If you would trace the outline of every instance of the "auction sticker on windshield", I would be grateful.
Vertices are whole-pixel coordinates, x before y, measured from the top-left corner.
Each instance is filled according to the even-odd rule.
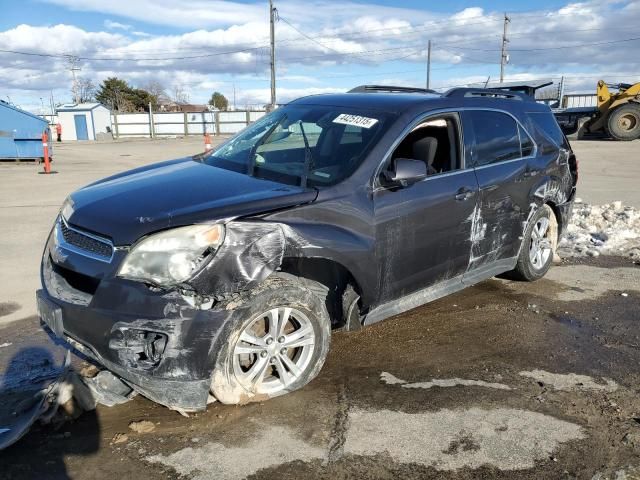
[[[360,116],[356,115],[346,114],[341,114],[333,120],[333,123],[343,124],[348,125],[355,126],[368,129],[375,125],[378,121],[377,119]]]

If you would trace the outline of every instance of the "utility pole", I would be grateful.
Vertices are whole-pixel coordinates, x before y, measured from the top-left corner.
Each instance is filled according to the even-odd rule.
[[[233,109],[235,112],[236,108],[236,87],[234,82],[233,87]]]
[[[269,0],[270,16],[270,57],[271,79],[271,93],[270,110],[275,109],[276,103],[276,87],[275,64],[275,22],[277,13],[277,9],[273,5],[273,0]]]
[[[428,40],[427,57],[427,63],[426,84],[426,90],[430,89],[430,80],[431,60],[431,56],[432,44],[431,39]]]
[[[76,71],[80,71],[80,67],[78,66],[79,62],[79,57],[69,55],[67,58],[68,67],[71,72],[72,76],[72,89],[73,103],[79,103],[78,94],[78,87],[76,75]]]
[[[509,56],[507,52],[507,44],[509,41],[507,38],[508,25],[511,21],[505,12],[504,16],[503,35],[502,39],[501,58],[500,79],[500,83],[503,83],[504,79],[504,72],[505,66],[509,60]]]

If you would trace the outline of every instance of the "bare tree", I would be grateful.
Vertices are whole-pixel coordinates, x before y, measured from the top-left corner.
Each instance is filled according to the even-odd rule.
[[[87,78],[79,78],[76,83],[76,96],[78,103],[92,102],[95,98],[96,90],[96,86],[91,79]]]
[[[145,90],[151,95],[156,98],[158,104],[164,104],[168,103],[172,100],[167,93],[166,88],[159,82],[154,80],[141,87]]]
[[[177,103],[188,103],[189,101],[189,95],[182,85],[176,84],[178,85],[174,85],[173,90],[173,96],[172,100]]]

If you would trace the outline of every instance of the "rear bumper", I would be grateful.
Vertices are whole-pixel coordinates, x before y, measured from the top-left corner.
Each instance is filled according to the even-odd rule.
[[[564,235],[570,222],[573,210],[575,194],[576,194],[576,187],[574,186],[571,191],[569,198],[566,202],[556,205],[557,211],[559,214],[558,237],[559,241]]]
[[[51,249],[57,248],[49,242],[42,261],[41,276],[43,289],[36,292],[40,302],[48,303],[57,315],[41,315],[41,320],[51,322],[51,318],[60,318],[60,325],[56,328],[46,328],[62,340],[120,377],[137,391],[155,402],[174,408],[190,411],[202,410],[206,407],[212,372],[233,311],[217,308],[202,310],[191,306],[177,291],[157,292],[140,283],[116,278],[101,278],[93,294],[73,287],[62,272],[66,257],[59,259]],[[78,282],[78,278],[70,278],[74,284]],[[53,261],[55,256],[60,263]]]

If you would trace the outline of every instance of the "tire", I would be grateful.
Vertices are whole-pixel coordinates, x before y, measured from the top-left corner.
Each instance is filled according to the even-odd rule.
[[[566,135],[566,138],[570,140],[580,140],[584,139],[587,130],[586,126],[591,119],[591,117],[581,117],[576,120],[576,131]]]
[[[607,129],[612,137],[617,140],[628,141],[640,138],[640,105],[633,103],[628,103],[614,109],[607,121]]]
[[[509,277],[517,280],[528,281],[534,281],[543,277],[552,265],[558,238],[557,220],[553,211],[549,206],[545,204],[534,213],[528,224],[524,234],[516,267],[513,271],[509,272]],[[540,238],[541,227],[545,230]],[[538,256],[537,252],[541,252]]]
[[[231,327],[221,345],[212,376],[211,393],[220,402],[226,404],[244,404],[255,401],[262,401],[300,389],[316,377],[325,362],[330,346],[331,322],[324,300],[314,291],[323,291],[322,287],[315,290],[311,282],[292,276],[273,276],[232,303],[237,305]],[[278,325],[283,326],[278,333]]]

